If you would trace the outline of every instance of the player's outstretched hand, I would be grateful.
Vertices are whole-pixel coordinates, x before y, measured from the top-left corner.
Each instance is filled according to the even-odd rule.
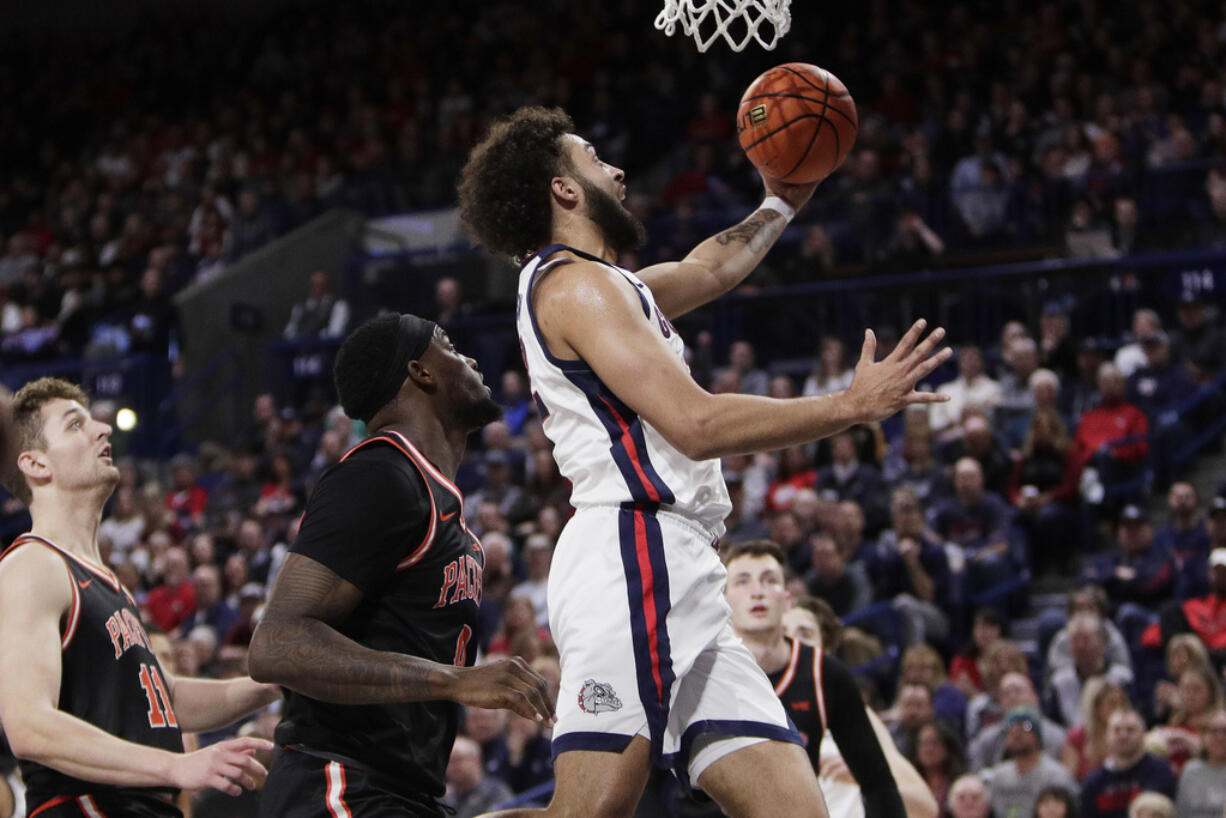
[[[821,181],[804,184],[796,184],[784,182],[766,176],[759,172],[763,180],[765,189],[768,195],[777,196],[785,201],[795,210],[799,211],[810,199]]]
[[[952,350],[946,347],[934,354],[937,344],[944,338],[945,330],[939,327],[923,337],[926,321],[919,319],[906,333],[893,351],[880,362],[875,361],[876,339],[871,329],[866,331],[860,359],[855,369],[853,381],[847,392],[857,415],[863,422],[883,420],[911,404],[942,402],[949,399],[949,395],[915,391],[916,384],[952,355]]]
[[[223,741],[194,752],[176,756],[171,769],[171,784],[177,788],[193,790],[211,787],[233,796],[239,795],[244,789],[251,790],[261,788],[267,776],[267,769],[252,756],[256,751],[273,749],[274,745],[266,740],[248,737]]]
[[[468,668],[458,668],[453,688],[449,697],[460,704],[488,709],[508,709],[527,719],[549,726],[553,724],[555,711],[546,680],[534,671],[518,656]]]

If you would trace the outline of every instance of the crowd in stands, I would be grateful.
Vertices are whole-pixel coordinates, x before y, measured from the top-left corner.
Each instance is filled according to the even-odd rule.
[[[1226,722],[1222,689],[1226,644],[1226,493],[1204,497],[1180,474],[1159,485],[1150,450],[1162,417],[1132,402],[1150,371],[1155,346],[1180,350],[1175,362],[1189,377],[1206,378],[1181,332],[1147,309],[1138,314],[1143,362],[1124,378],[1132,344],[1081,343],[1065,361],[1058,343],[1036,341],[1020,323],[1002,327],[1000,347],[957,346],[957,363],[928,385],[954,397],[933,409],[914,408],[882,425],[856,427],[817,445],[722,461],[733,507],[725,543],[768,538],[785,549],[792,595],[822,599],[849,627],[840,653],[857,671],[866,702],[882,711],[894,740],[956,817],[964,773],[979,776],[994,815],[1030,815],[1050,784],[1073,814],[1119,816],[1141,789],[1181,798],[1180,815],[1208,815],[1225,804]],[[225,676],[243,671],[246,647],[315,481],[366,433],[319,394],[295,407],[264,393],[254,401],[248,427],[231,446],[207,445],[165,463],[120,460],[121,480],[100,528],[102,553],[167,639],[167,663],[178,673]],[[568,483],[559,475],[522,373],[509,370],[499,384],[505,419],[486,426],[456,474],[470,528],[481,537],[486,555],[480,655],[521,655],[556,685],[559,669],[549,630],[545,588],[553,546],[570,512]],[[450,776],[463,815],[548,783],[552,774],[548,731],[507,713],[468,712]],[[841,389],[852,375],[841,342],[824,340],[807,379],[768,374],[747,340],[733,346],[726,364],[696,374],[714,387],[785,396]],[[1029,615],[1029,578],[1069,592],[1067,609],[1039,611],[1035,638],[1011,641],[1010,628]],[[25,525],[21,508],[9,500],[0,519],[9,537]],[[267,731],[277,723],[273,713],[241,729]],[[1165,491],[1167,509],[1153,509]]]
[[[631,266],[680,253],[758,200],[761,184],[733,140],[735,101],[766,60],[823,58],[853,91],[860,109],[859,140],[843,171],[826,183],[785,240],[792,252],[772,260],[758,283],[798,282],[860,266],[908,269],[1008,247],[1031,253],[1102,257],[1173,246],[1221,247],[1226,240],[1226,79],[1221,72],[1223,9],[1209,2],[984,6],[964,1],[939,9],[913,3],[898,15],[884,1],[799,13],[779,55],[755,54],[731,61],[696,55],[691,42],[648,30],[649,13],[630,3],[589,8],[552,0],[523,15],[508,3],[484,4],[464,18],[447,6],[361,8],[318,2],[248,14],[241,25],[176,8],[153,12],[131,32],[93,41],[72,34],[47,42],[10,35],[0,81],[8,115],[0,116],[0,347],[6,360],[137,351],[172,355],[177,334],[170,295],[218,275],[228,264],[333,206],[379,214],[453,205],[453,182],[467,150],[493,117],[529,103],[566,106],[606,160],[630,171],[630,208],[648,222],[653,243],[626,262]]]
[[[1211,392],[1226,363],[1226,325],[1200,291],[1185,291],[1174,310],[1138,309],[1127,338],[1082,338],[1070,324],[1068,305],[1055,300],[1032,325],[1010,320],[990,345],[957,342],[957,363],[931,379],[952,400],[810,446],[722,463],[733,504],[726,541],[768,538],[786,549],[792,594],[822,598],[849,626],[840,652],[945,810],[956,818],[1222,816],[1226,782],[1226,494],[1197,492],[1176,452],[1224,405]],[[565,105],[607,161],[631,170],[628,206],[648,223],[653,243],[623,261],[631,266],[677,255],[757,201],[761,188],[733,141],[731,109],[760,63],[719,61],[649,30],[649,14],[629,3],[590,8],[554,0],[523,9],[491,2],[461,21],[449,6],[308,5],[233,28],[160,15],[122,43],[82,44],[75,59],[49,59],[36,43],[15,46],[0,76],[0,361],[138,352],[173,358],[178,338],[172,297],[332,206],[382,213],[453,205],[453,180],[467,150],[491,118],[526,103]],[[755,282],[796,283],[854,268],[909,269],[1002,250],[1102,258],[1171,247],[1226,248],[1226,6],[1182,1],[1117,4],[846,4],[801,14],[773,60],[825,58],[860,104],[860,137],[844,171],[825,183]],[[310,488],[365,433],[319,393],[293,404],[263,394],[239,438],[164,462],[120,461],[122,478],[100,529],[105,556],[165,637],[166,663],[177,673],[223,676],[244,672],[245,647],[294,536]],[[522,372],[506,371],[498,382],[505,419],[484,429],[456,479],[486,554],[481,655],[520,654],[556,686],[559,670],[548,627],[545,587],[553,545],[570,512],[568,484],[558,473]],[[511,714],[469,710],[448,773],[453,803],[468,816],[552,780],[548,732]],[[780,396],[829,394],[850,384],[853,363],[842,338],[826,336],[803,378],[772,369],[770,351],[742,338],[717,360],[696,350],[692,371],[706,388]],[[285,333],[338,335],[357,321],[321,271]],[[1028,578],[1072,589],[1066,611],[1040,611],[1034,640],[1009,639],[1029,609]],[[0,538],[9,539],[27,524],[19,502],[0,500]],[[451,278],[434,310],[444,324],[467,309]],[[275,711],[234,729],[271,736]]]

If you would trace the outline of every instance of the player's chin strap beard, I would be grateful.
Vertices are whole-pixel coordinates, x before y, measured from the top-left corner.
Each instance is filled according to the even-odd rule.
[[[432,321],[426,320],[410,314],[402,314],[399,319],[396,347],[392,358],[389,362],[379,386],[374,392],[370,403],[371,409],[367,422],[380,409],[395,399],[406,377],[407,362],[418,359],[428,348],[432,340],[437,325]]]

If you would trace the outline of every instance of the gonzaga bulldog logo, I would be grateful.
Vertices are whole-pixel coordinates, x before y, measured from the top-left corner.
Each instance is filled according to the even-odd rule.
[[[584,683],[578,695],[578,704],[583,711],[594,715],[603,712],[617,711],[622,707],[622,703],[609,684],[587,679]]]

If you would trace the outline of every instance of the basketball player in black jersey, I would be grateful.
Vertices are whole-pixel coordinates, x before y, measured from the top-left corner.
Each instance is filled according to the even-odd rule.
[[[218,681],[173,677],[160,666],[140,621],[135,601],[100,558],[96,536],[104,504],[120,477],[110,458],[109,426],[89,416],[86,396],[77,386],[55,378],[42,378],[24,386],[12,399],[12,445],[3,465],[5,487],[28,504],[34,525],[0,556],[0,652],[6,667],[0,678],[0,719],[26,781],[28,815],[49,818],[64,816],[182,816],[171,802],[178,789],[213,787],[234,794],[260,786],[266,771],[251,755],[270,744],[254,738],[235,739],[185,755],[181,733],[219,729],[279,698],[280,690],[245,679]]]
[[[823,733],[829,728],[847,765],[862,791],[866,818],[905,818],[907,813],[885,755],[867,715],[856,683],[845,665],[811,646],[785,637],[782,621],[788,602],[784,573],[786,558],[780,547],[768,541],[754,541],[733,546],[723,555],[728,577],[725,596],[732,610],[732,624],[769,677],[794,724],[806,740],[806,750],[816,773],[820,767],[819,754]]]
[[[365,421],[371,435],[323,475],[309,501],[296,543],[282,570],[251,645],[250,665],[255,678],[280,684],[291,690],[276,740],[282,747],[261,798],[261,816],[280,818],[443,815],[435,799],[445,793],[444,773],[456,732],[459,705],[510,709],[537,722],[550,723],[554,714],[545,682],[519,658],[473,667],[485,555],[477,538],[466,528],[461,495],[452,482],[470,433],[501,415],[473,360],[458,353],[440,328],[415,316],[393,314],[372,319],[349,336],[339,350],[334,371],[338,395],[347,416]]]

